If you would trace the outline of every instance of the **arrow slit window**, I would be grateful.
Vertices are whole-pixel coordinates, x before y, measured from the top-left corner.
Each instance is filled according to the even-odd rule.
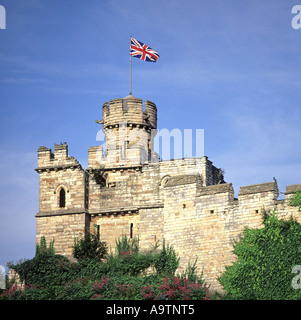
[[[59,207],[61,208],[65,208],[66,202],[66,193],[64,188],[61,188],[60,192],[59,193]]]

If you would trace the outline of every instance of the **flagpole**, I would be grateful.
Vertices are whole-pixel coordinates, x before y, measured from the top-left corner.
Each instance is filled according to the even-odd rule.
[[[132,56],[130,53],[130,95],[132,95]],[[130,36],[130,49],[131,47],[131,40],[132,36]]]

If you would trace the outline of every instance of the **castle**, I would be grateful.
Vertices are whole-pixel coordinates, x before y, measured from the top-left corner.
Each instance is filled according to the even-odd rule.
[[[289,206],[288,201],[296,190],[301,189],[301,184],[286,186],[285,200],[278,200],[279,193],[276,180],[260,184],[240,187],[238,198],[234,198],[234,191],[231,183],[226,183],[220,170],[205,156],[197,158],[188,158],[160,161],[154,150],[154,137],[157,127],[157,108],[153,102],[140,100],[130,95],[122,99],[114,99],[104,104],[102,110],[102,120],[95,121],[103,125],[103,130],[106,140],[106,146],[94,146],[89,148],[88,167],[85,171],[76,159],[68,155],[68,144],[55,145],[53,154],[51,149],[41,146],[38,150],[38,166],[35,170],[40,174],[39,211],[36,215],[37,220],[36,231],[37,243],[43,235],[48,242],[53,240],[56,253],[71,257],[75,237],[80,238],[89,230],[93,231],[95,226],[101,240],[107,242],[109,248],[115,246],[115,240],[125,233],[130,239],[138,235],[140,250],[147,250],[157,243],[162,243],[163,239],[175,249],[180,258],[180,272],[197,259],[198,272],[203,271],[203,276],[213,289],[219,289],[217,278],[224,270],[226,266],[232,264],[235,259],[233,252],[233,241],[238,239],[245,227],[257,228],[261,226],[263,209],[268,210],[276,207],[279,214],[285,218],[292,216],[300,220],[298,208]]]

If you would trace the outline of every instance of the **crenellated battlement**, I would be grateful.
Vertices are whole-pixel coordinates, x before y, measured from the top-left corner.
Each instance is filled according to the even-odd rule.
[[[240,187],[239,196],[239,197],[242,196],[246,195],[251,194],[266,192],[272,192],[274,193],[276,198],[278,197],[279,193],[278,186],[276,181],[271,182],[265,183],[251,185],[245,186]]]
[[[106,167],[125,165],[130,166],[144,163],[156,157],[152,151],[153,149],[154,137],[157,132],[157,110],[156,105],[147,99],[143,105],[143,100],[130,95],[124,98],[113,99],[109,102],[105,102],[102,108],[103,120],[96,120],[96,122],[103,125],[103,129],[106,139],[106,158],[102,157],[101,152],[96,153],[94,149],[89,150],[89,166],[93,166],[98,163],[102,163]]]
[[[82,168],[78,161],[74,157],[68,156],[68,146],[65,142],[64,144],[55,144],[54,154],[51,149],[41,146],[38,149],[38,169],[34,169],[39,172],[39,173],[44,170],[56,170],[60,169],[73,168],[73,169],[77,168],[82,169]]]
[[[286,186],[286,190],[285,195],[286,197],[290,197],[290,195],[293,195],[296,191],[301,190],[301,184],[292,184],[294,185],[290,185]]]
[[[110,102],[105,102],[102,109],[103,111],[103,120],[97,121],[99,123],[103,124],[104,129],[118,127],[121,122],[126,122],[129,127],[134,127],[150,129],[157,129],[157,110],[156,106],[152,101],[146,100],[144,106],[142,100],[134,97],[130,95],[122,99],[121,98],[115,99],[110,100]]]
[[[270,207],[274,205],[277,207],[278,204],[282,204],[285,202],[288,206],[288,201],[297,190],[301,190],[301,184],[290,185],[286,186],[285,198],[282,200],[278,200],[279,195],[279,191],[277,181],[273,180],[275,181],[263,183],[243,186],[241,186],[239,191],[238,198],[234,198],[234,191],[232,183],[227,183],[205,186],[201,186],[198,191],[197,196],[201,198],[203,196],[216,196],[220,194],[227,194],[227,199],[230,200],[220,204],[224,208],[235,203],[246,207],[250,206],[250,201],[253,205],[257,202],[261,202],[263,206],[265,205],[271,209]]]

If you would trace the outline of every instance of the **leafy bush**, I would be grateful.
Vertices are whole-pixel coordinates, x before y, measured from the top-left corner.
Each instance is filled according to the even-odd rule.
[[[191,281],[196,282],[203,284],[205,283],[204,279],[203,278],[203,271],[202,269],[201,275],[198,275],[196,271],[197,270],[197,266],[196,266],[198,258],[196,258],[194,263],[191,266],[190,260],[186,269],[183,274],[183,277],[186,278]]]
[[[123,235],[122,237],[116,240],[116,254],[110,254],[106,262],[108,271],[107,274],[116,274],[136,276],[142,273],[154,263],[154,256],[150,253],[140,253],[137,238],[132,239],[128,239],[126,235]]]
[[[100,241],[98,236],[96,233],[92,234],[88,232],[87,232],[83,238],[79,240],[75,239],[75,241],[73,249],[73,255],[76,259],[81,260],[97,260],[99,261],[104,258],[107,253],[107,246],[105,242]]]
[[[290,200],[289,204],[292,206],[296,206],[300,209],[298,210],[301,210],[301,190],[298,190],[295,194]]]
[[[138,253],[139,249],[139,238],[136,237],[132,238],[129,239],[124,233],[121,237],[116,240],[115,241],[116,246],[115,251],[117,255],[121,255],[125,252]]]
[[[138,240],[124,236],[116,241],[116,253],[108,255],[105,260],[96,259],[92,256],[81,255],[77,262],[71,262],[65,257],[55,254],[51,244],[48,249],[45,239],[41,239],[36,255],[33,259],[10,265],[20,276],[21,280],[25,282],[22,290],[16,286],[12,286],[0,294],[0,300],[6,299],[11,300],[90,300],[149,300],[166,298],[171,299],[209,299],[208,289],[201,278],[195,275],[196,263],[188,268],[187,273],[180,277],[173,276],[178,266],[179,261],[173,248],[163,243],[163,250],[159,253],[150,252],[146,253],[139,252]],[[86,243],[84,238],[80,251],[86,246],[91,249],[90,253],[95,251],[95,247],[88,244],[95,240],[92,236]],[[146,275],[145,269],[155,265],[157,272],[150,275]]]
[[[66,257],[59,255],[52,254],[46,251],[47,252],[42,252],[36,255],[33,259],[22,262],[15,265],[11,264],[10,267],[18,273],[22,282],[24,281],[26,285],[34,284],[38,287],[62,285],[68,281],[72,280],[77,272],[77,264],[70,262]]]
[[[46,252],[51,255],[53,255],[55,254],[54,245],[54,241],[51,241],[48,248],[47,249],[47,244],[45,236],[42,236],[40,240],[40,244],[37,244],[36,247],[36,255],[39,255],[40,253],[44,253]]]
[[[151,255],[138,253],[128,253],[128,252],[123,255],[119,256],[113,256],[109,257],[107,262],[108,268],[108,274],[116,274],[136,276],[143,272],[152,265],[153,261],[153,257]]]
[[[156,256],[154,265],[158,274],[163,275],[174,275],[179,265],[180,258],[177,257],[175,251],[172,246],[168,245],[166,247],[165,242],[165,240],[163,240],[163,247],[161,252]]]
[[[189,300],[205,300],[214,299],[215,297],[209,293],[208,287],[197,282],[191,281],[183,277],[174,277],[161,279],[163,278],[158,275],[153,275],[145,277],[129,277],[131,276],[104,278],[92,286],[95,292],[95,294],[90,298],[98,300],[155,300],[159,299],[178,300],[188,299]]]
[[[57,297],[57,299],[62,300],[90,300],[93,294],[93,281],[81,278],[79,278],[75,279],[75,280],[68,282],[58,290]]]
[[[101,167],[97,169],[90,169],[89,173],[98,185],[102,188],[106,187],[106,177],[104,169],[104,167]]]
[[[41,287],[51,287],[60,286],[73,279],[76,275],[78,271],[78,267],[76,263],[73,263],[63,256],[55,254],[55,251],[53,247],[53,240],[47,249],[46,237],[42,237],[39,244],[36,247],[36,256],[32,259],[23,261],[16,264],[10,263],[8,265],[9,267],[19,274],[21,282],[24,284],[28,291],[33,293]]]
[[[167,299],[172,300],[210,300],[214,298],[214,296],[210,294],[209,289],[207,286],[198,282],[191,281],[184,277],[174,277],[170,278],[164,278],[163,283],[159,288],[162,295],[166,295]]]
[[[105,277],[93,285],[94,292],[95,292],[91,299],[96,300],[144,300],[143,294],[141,293],[142,287],[146,286],[146,283],[150,283],[158,288],[160,284],[161,278],[154,275],[146,277],[127,276],[115,275],[109,278]]]
[[[292,280],[294,276],[291,269],[296,265],[301,265],[301,225],[293,219],[287,221],[279,220],[276,215],[275,210],[271,214],[265,213],[263,220],[264,227],[260,229],[252,229],[246,228],[240,240],[234,244],[234,252],[237,256],[237,261],[230,265],[218,280],[222,285],[230,298],[237,299],[269,299],[267,300],[297,299],[301,298],[301,291],[293,289],[292,284]]]

